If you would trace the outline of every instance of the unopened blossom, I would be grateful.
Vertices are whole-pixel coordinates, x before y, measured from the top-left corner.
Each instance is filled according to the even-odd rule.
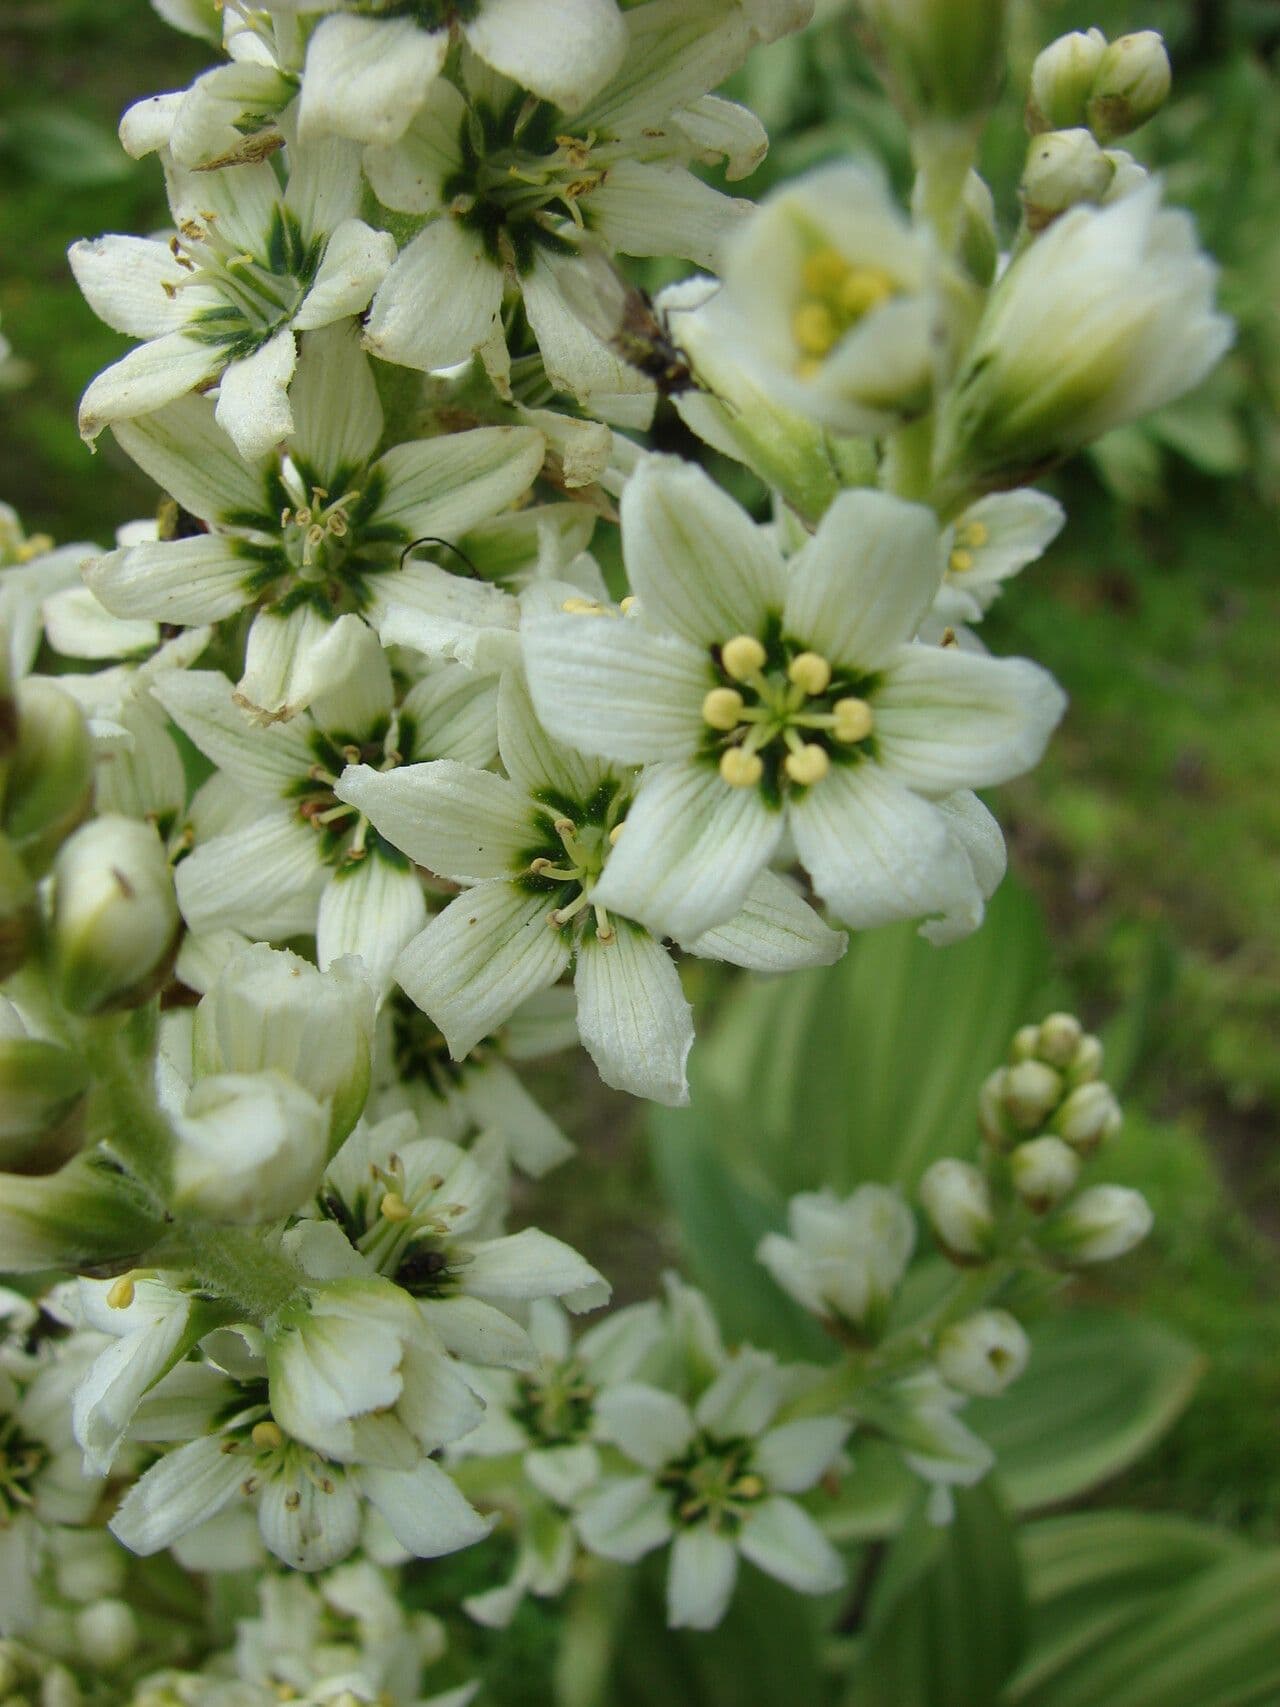
[[[987,1309],[949,1325],[938,1337],[936,1352],[938,1369],[945,1381],[961,1392],[981,1397],[994,1397],[1002,1392],[1025,1371],[1030,1352],[1030,1342],[1023,1327],[1007,1310]]]
[[[169,200],[177,232],[169,239],[110,236],[74,244],[69,256],[77,281],[93,309],[113,328],[143,342],[93,381],[81,401],[80,432],[91,441],[109,424],[146,415],[194,390],[218,386],[216,419],[245,458],[260,458],[293,431],[294,421],[289,394],[297,359],[297,335],[360,314],[395,255],[395,240],[358,219],[362,189],[356,145],[332,140],[291,148],[288,182],[283,191],[269,160],[208,173],[191,173],[171,164],[167,173]]]
[[[759,1242],[757,1256],[783,1291],[812,1313],[873,1335],[881,1328],[892,1299],[904,1276],[915,1242],[915,1217],[896,1191],[868,1182],[841,1202],[830,1190],[796,1195],[788,1204],[789,1236],[770,1232]]]
[[[822,1416],[774,1424],[786,1388],[773,1359],[745,1349],[732,1360],[691,1407],[670,1393],[641,1383],[624,1383],[605,1392],[599,1402],[602,1430],[637,1468],[637,1473],[604,1485],[580,1510],[577,1529],[590,1551],[628,1564],[670,1541],[672,1545],[667,1577],[667,1620],[672,1626],[708,1629],[719,1623],[732,1597],[741,1557],[800,1593],[821,1594],[842,1586],[844,1563],[805,1509],[789,1496],[812,1489],[838,1459],[849,1427],[840,1417]]]
[[[1047,494],[1025,489],[1013,492],[993,494],[972,505],[943,530],[940,546],[944,568],[943,579],[921,631],[922,637],[936,641],[950,627],[964,645],[975,646],[979,644],[963,625],[979,622],[1002,591],[1004,583],[1040,557],[1062,529],[1066,519],[1062,506]]]
[[[504,676],[499,694],[499,747],[506,778],[445,760],[384,774],[359,765],[345,772],[337,791],[418,864],[467,886],[402,952],[393,973],[408,995],[437,1023],[458,1060],[530,996],[552,985],[573,964],[580,1035],[607,1084],[672,1104],[688,1099],[684,1065],[693,1038],[691,1013],[669,953],[648,929],[600,898],[612,862],[631,831],[633,773],[583,757],[550,738],[535,716],[519,674]],[[683,933],[680,940],[691,952],[766,971],[828,963],[842,952],[843,943],[782,880],[759,872],[721,929]]]
[[[594,894],[600,904],[682,939],[728,920],[789,834],[815,888],[844,922],[859,928],[930,914],[971,929],[1003,867],[998,831],[968,791],[1018,775],[1036,762],[1066,703],[1051,676],[1033,664],[911,643],[941,581],[937,524],[928,510],[875,491],[846,491],[829,509],[813,538],[786,564],[775,542],[697,468],[656,457],[636,471],[621,500],[624,554],[636,604],[627,616],[570,609],[524,630],[526,665],[538,715],[560,740],[617,762],[645,765],[626,830]]]
[[[542,464],[544,442],[540,433],[525,427],[490,427],[396,445],[378,456],[384,421],[373,376],[352,324],[310,334],[304,339],[292,393],[293,424],[283,448],[246,464],[217,423],[214,407],[202,398],[186,398],[143,419],[117,422],[116,436],[130,457],[204,527],[186,537],[134,544],[101,557],[86,573],[91,587],[113,615],[187,624],[219,621],[245,609],[254,611],[238,693],[245,707],[267,720],[286,720],[365,663],[356,634],[361,621],[379,632],[390,613],[411,610],[423,589],[434,612],[438,601],[433,573],[406,548],[425,537],[448,542],[524,494]]]

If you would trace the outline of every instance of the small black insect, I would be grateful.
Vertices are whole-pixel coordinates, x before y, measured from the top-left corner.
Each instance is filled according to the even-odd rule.
[[[673,339],[663,316],[657,311],[646,293],[626,280],[600,248],[585,242],[577,252],[581,267],[564,267],[559,275],[570,307],[583,324],[621,359],[651,379],[661,395],[669,397],[701,388],[688,358]]]

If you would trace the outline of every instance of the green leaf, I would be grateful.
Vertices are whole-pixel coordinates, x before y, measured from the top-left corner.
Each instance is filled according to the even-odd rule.
[[[34,177],[55,184],[78,188],[118,183],[128,179],[136,169],[133,162],[124,155],[114,134],[104,126],[70,110],[32,108],[13,115],[3,138],[4,149]]]
[[[957,1492],[955,1518],[945,1529],[928,1525],[923,1500],[891,1551],[869,1606],[867,1631],[846,1698],[848,1707],[992,1707],[1019,1662],[1025,1639],[1025,1596],[1013,1529],[991,1484]]]

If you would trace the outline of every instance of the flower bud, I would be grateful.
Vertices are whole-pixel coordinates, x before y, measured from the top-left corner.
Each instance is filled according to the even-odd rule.
[[[1140,1243],[1151,1230],[1154,1218],[1146,1199],[1136,1190],[1110,1184],[1088,1188],[1072,1201],[1048,1230],[1047,1244],[1074,1263],[1087,1264],[1112,1260],[1126,1254]]]
[[[1030,1341],[1018,1321],[1005,1310],[988,1309],[951,1325],[939,1335],[936,1348],[936,1364],[945,1381],[960,1392],[977,1397],[999,1396],[1025,1370],[1030,1352]]]
[[[1071,1091],[1054,1115],[1053,1130],[1072,1147],[1084,1154],[1088,1154],[1104,1141],[1114,1136],[1122,1124],[1122,1115],[1118,1102],[1109,1086],[1099,1081],[1093,1081],[1081,1085]]]
[[[955,1158],[944,1158],[934,1163],[923,1176],[920,1186],[920,1198],[937,1238],[947,1255],[958,1261],[984,1260],[993,1248],[996,1223],[990,1193],[985,1178],[976,1166]]]
[[[999,243],[993,195],[988,185],[976,172],[970,171],[967,175],[963,192],[959,247],[959,257],[971,278],[982,287],[989,286],[994,278],[999,262]]]
[[[316,1190],[328,1158],[329,1109],[306,1090],[277,1071],[268,1070],[250,1074],[217,1074],[199,1080],[188,1097],[184,1113],[173,1121],[178,1140],[174,1156],[174,1203],[214,1221],[253,1222],[276,1220],[297,1210]]]
[[[176,951],[181,927],[172,876],[161,840],[152,825],[117,815],[105,815],[84,825],[61,847],[54,865],[54,908],[52,932],[54,974],[61,1001],[72,1012],[87,1016],[143,1003],[161,986]]]
[[[39,928],[35,886],[26,867],[17,854],[7,836],[0,834],[0,983],[8,978],[24,964],[35,943]]]
[[[1086,128],[1047,132],[1032,138],[1019,188],[1027,229],[1038,234],[1064,212],[1080,203],[1101,203],[1115,175],[1115,165]]]
[[[1087,103],[1092,92],[1095,78],[1107,49],[1106,38],[1101,30],[1092,27],[1088,32],[1072,32],[1053,42],[1038,55],[1033,66],[1026,115],[1027,128],[1034,134],[1048,130],[1072,129],[1084,123]]]
[[[84,715],[74,699],[49,679],[31,676],[16,688],[17,731],[8,769],[4,795],[3,828],[18,850],[42,869],[63,838],[88,810],[92,776],[92,749]]]
[[[123,1665],[136,1649],[140,1633],[137,1619],[131,1608],[121,1599],[109,1599],[86,1607],[77,1614],[74,1621],[75,1635],[79,1653],[94,1671],[114,1671]]]
[[[1113,41],[1106,49],[1096,72],[1087,104],[1087,123],[1100,142],[1108,142],[1133,132],[1155,115],[1164,104],[1171,88],[1171,67],[1161,36],[1151,30],[1130,33]]]
[[[1005,65],[1005,0],[864,0],[864,10],[872,25],[888,77],[903,108],[913,119],[955,122],[982,117],[994,99]]]
[[[1082,1024],[1075,1016],[1064,1012],[1057,1012],[1048,1016],[1037,1029],[1036,1052],[1042,1060],[1057,1068],[1065,1068],[1072,1062],[1084,1036]]]
[[[1026,1131],[1033,1131],[1040,1127],[1061,1099],[1063,1087],[1060,1075],[1042,1061],[1029,1059],[1006,1069],[1002,1098],[1004,1106],[1017,1126]]]
[[[97,1151],[85,1151],[55,1173],[37,1178],[14,1174],[0,1175],[0,1249],[8,1273],[25,1273],[48,1269],[75,1270],[134,1257],[148,1249],[159,1235],[162,1226],[139,1197],[131,1182]]]
[[[1060,1138],[1048,1135],[1020,1144],[1010,1153],[1009,1162],[1014,1187],[1023,1203],[1035,1213],[1042,1214],[1063,1200],[1074,1188],[1079,1176],[1081,1165],[1078,1153]]]
[[[6,1023],[0,1037],[0,1169],[13,1173],[44,1174],[55,1171],[79,1148],[82,1107],[89,1080],[87,1068],[77,1055],[58,1044],[26,1035],[20,1021],[16,1030]],[[18,1018],[9,1003],[3,1003],[8,1015]]]
[[[1082,1084],[1096,1079],[1101,1071],[1104,1055],[1103,1045],[1096,1036],[1087,1033],[1081,1039],[1066,1068],[1066,1077],[1069,1084]]]
[[[833,1319],[873,1335],[880,1330],[892,1299],[902,1281],[915,1244],[916,1226],[912,1213],[897,1192],[878,1184],[865,1184],[841,1202],[829,1190],[796,1195],[788,1205],[789,1238],[773,1232],[760,1241],[756,1254],[779,1286],[801,1306],[819,1316]]]

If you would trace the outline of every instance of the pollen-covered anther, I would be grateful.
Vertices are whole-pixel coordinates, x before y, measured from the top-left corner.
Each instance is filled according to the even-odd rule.
[[[801,688],[806,695],[816,696],[825,692],[831,681],[832,671],[829,662],[820,654],[810,651],[797,654],[788,665],[788,679],[795,685]]]
[[[384,1219],[393,1222],[402,1222],[411,1218],[412,1210],[399,1192],[389,1191],[383,1195],[378,1210]]]
[[[608,840],[611,846],[616,844],[625,827],[625,821],[615,825],[608,833]]]
[[[865,739],[871,732],[874,726],[874,713],[866,700],[848,696],[837,701],[833,707],[835,739],[843,743],[855,743]]]
[[[598,601],[575,595],[563,600],[561,607],[562,611],[568,614],[599,616],[613,613],[607,612],[605,606]]]
[[[719,775],[729,786],[743,788],[756,785],[763,776],[763,762],[757,753],[738,747],[731,747],[722,754],[719,763]]]
[[[721,649],[721,664],[726,673],[735,680],[742,681],[759,672],[767,660],[767,653],[760,641],[753,636],[741,634],[725,642]]]
[[[253,1426],[250,1437],[254,1446],[260,1450],[271,1450],[278,1449],[284,1444],[284,1434],[277,1423],[270,1419],[262,1419]]]
[[[825,748],[815,743],[801,745],[797,750],[788,752],[784,761],[784,768],[791,781],[801,786],[811,786],[823,780],[830,770],[830,760]]]
[[[702,715],[705,722],[713,729],[724,732],[734,729],[740,721],[744,705],[743,697],[737,690],[725,687],[716,687],[707,692],[702,704]]]
[[[950,552],[948,562],[949,569],[954,572],[963,573],[973,568],[975,559],[973,552],[965,548],[957,547]]]
[[[136,1289],[134,1280],[131,1274],[125,1274],[116,1279],[107,1292],[106,1299],[108,1307],[114,1310],[128,1309],[134,1301]]]

